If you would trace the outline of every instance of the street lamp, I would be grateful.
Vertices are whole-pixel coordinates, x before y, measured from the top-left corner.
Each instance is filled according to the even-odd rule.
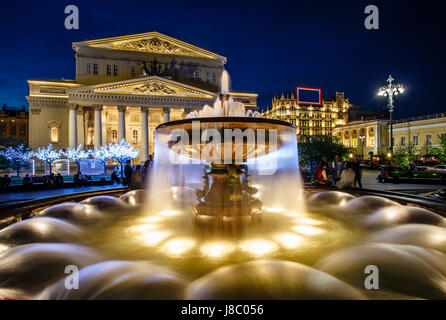
[[[364,135],[360,135],[359,138],[361,141],[361,156],[362,154],[361,158],[364,159],[364,141],[365,137]]]
[[[390,114],[390,152],[393,153],[393,122],[394,100],[394,96],[404,93],[405,90],[404,85],[400,84],[396,84],[392,83],[394,80],[390,74],[387,80],[388,84],[379,88],[378,93],[379,96],[385,96],[388,98],[388,102],[387,106],[389,110]]]

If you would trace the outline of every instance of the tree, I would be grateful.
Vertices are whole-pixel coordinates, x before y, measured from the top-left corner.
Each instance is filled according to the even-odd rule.
[[[436,154],[433,155],[436,155],[438,157],[441,162],[442,163],[446,163],[446,135],[438,135],[438,137],[440,140],[440,145],[435,151]]]
[[[113,159],[119,162],[121,171],[121,176],[123,176],[123,168],[125,163],[129,160],[130,160],[134,159],[138,157],[139,153],[133,146],[124,139],[117,143],[110,143],[107,147]]]
[[[83,149],[81,144],[74,148],[68,148],[64,153],[63,151],[63,155],[69,159],[73,160],[77,165],[78,169],[78,173],[80,173],[80,166],[81,162],[87,160],[90,156],[92,154],[90,150],[87,150]]]
[[[316,165],[321,161],[322,157],[326,157],[331,160],[338,154],[344,158],[349,154],[349,149],[342,144],[336,137],[329,135],[317,135],[313,136],[306,136],[301,138],[298,144],[298,148],[299,156],[300,163],[308,163],[312,169]]]
[[[93,156],[94,158],[102,161],[104,165],[104,175],[106,172],[106,162],[109,160],[113,159],[113,155],[111,153],[109,149],[110,144],[108,145],[106,145],[100,146],[94,149],[93,154]]]
[[[47,163],[49,165],[50,173],[51,175],[52,171],[52,162],[56,160],[61,158],[63,156],[63,152],[59,150],[54,150],[52,144],[50,144],[45,148],[39,148],[35,151],[35,155],[38,159],[43,161]]]
[[[0,151],[0,155],[4,157],[7,161],[9,161],[11,167],[15,169],[18,177],[20,174],[20,169],[22,165],[23,164],[30,160],[34,155],[34,154],[29,147],[24,145],[25,144],[21,144],[15,147],[8,147],[5,149]]]
[[[415,146],[411,144],[408,145],[404,147],[398,148],[397,148],[393,156],[392,162],[396,163],[397,164],[401,167],[409,167],[418,157],[418,152]]]

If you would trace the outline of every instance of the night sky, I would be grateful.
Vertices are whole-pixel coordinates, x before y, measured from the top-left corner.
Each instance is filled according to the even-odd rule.
[[[1,1],[0,2],[0,29],[2,34],[0,56],[0,103],[17,106],[26,104],[25,96],[28,92],[27,79],[75,79],[75,60],[71,42],[153,31],[157,31],[228,57],[227,69],[231,76],[233,89],[260,93],[258,104],[262,108],[271,106],[271,98],[282,93],[294,93],[296,86],[322,88],[323,97],[334,96],[336,91],[344,91],[351,103],[361,105],[364,109],[381,110],[385,104],[384,99],[376,96],[376,89],[385,82],[390,72],[397,82],[405,83],[408,90],[397,102],[396,117],[405,117],[446,111],[443,100],[446,84],[446,61],[443,46],[446,28],[445,13],[432,1],[413,2],[407,1],[266,1],[176,1],[172,0],[118,1],[61,1]],[[64,26],[64,7],[70,4],[78,5],[80,13],[80,30],[66,30]],[[364,8],[369,4],[377,5],[380,11],[380,30],[366,30],[364,26]]]

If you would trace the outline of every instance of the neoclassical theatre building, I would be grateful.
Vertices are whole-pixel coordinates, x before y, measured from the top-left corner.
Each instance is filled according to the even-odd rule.
[[[162,122],[184,118],[190,111],[200,109],[207,104],[211,105],[220,91],[221,76],[228,58],[157,32],[138,34],[72,43],[76,59],[75,80],[29,80],[29,94],[26,98],[29,103],[29,145],[33,148],[45,146],[51,143],[57,148],[73,147],[81,143],[89,149],[125,138],[141,152],[138,161],[145,161],[148,154],[154,151],[154,130]],[[231,97],[253,109],[257,109],[257,94],[235,91],[231,91]]]

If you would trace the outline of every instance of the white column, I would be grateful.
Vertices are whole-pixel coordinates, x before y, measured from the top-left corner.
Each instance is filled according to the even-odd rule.
[[[126,106],[117,106],[118,112],[118,141],[122,141],[121,140],[126,138],[125,135],[126,130],[125,125],[125,116]]]
[[[84,136],[85,131],[84,120],[84,111],[82,107],[78,107],[77,112],[77,140],[78,144],[86,145],[84,144],[86,144]]]
[[[94,105],[94,147],[96,148],[102,145],[102,121],[101,117],[102,105]]]
[[[141,161],[142,163],[146,161],[148,156],[148,107],[141,107]]]
[[[76,114],[77,104],[69,104],[69,148],[73,148],[77,146],[77,121]]]
[[[164,122],[166,122],[170,121],[170,108],[165,107],[164,109],[163,107],[163,116]]]

